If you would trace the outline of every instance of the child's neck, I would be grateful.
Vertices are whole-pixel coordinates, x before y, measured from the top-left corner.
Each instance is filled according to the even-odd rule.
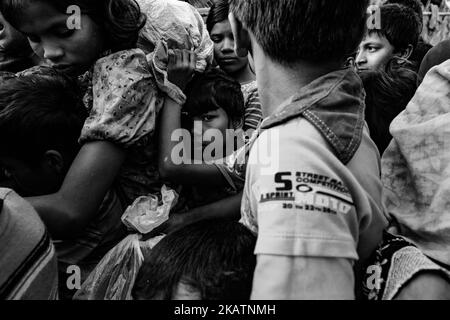
[[[255,76],[253,72],[251,71],[249,63],[248,65],[247,63],[246,67],[230,75],[232,77],[241,84],[245,84],[255,80]]]
[[[294,95],[298,93],[299,89],[307,85],[318,78],[340,68],[340,63],[318,64],[314,64],[307,62],[299,62],[294,65],[288,66],[282,65],[266,57],[261,57],[255,56],[255,62],[257,78],[261,104],[263,108],[263,116],[265,118],[273,114],[281,104]],[[261,59],[259,62],[257,59]]]

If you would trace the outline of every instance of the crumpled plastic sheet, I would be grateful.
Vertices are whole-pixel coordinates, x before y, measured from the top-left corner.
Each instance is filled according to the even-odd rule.
[[[151,52],[163,42],[171,49],[185,49],[189,50],[194,49],[197,56],[197,60],[196,71],[203,72],[213,59],[214,44],[211,40],[205,24],[199,12],[191,5],[186,2],[175,0],[137,0],[140,6],[142,11],[147,17],[147,21],[140,34],[139,41],[139,47],[148,53]]]
[[[158,197],[154,195],[139,197],[125,212],[122,217],[122,221],[130,231],[137,232],[144,234],[148,234],[168,220],[171,209],[176,205],[178,198],[178,194],[174,191],[164,185],[162,188],[161,193],[162,201],[159,201]]]
[[[155,237],[144,242],[140,240],[142,235],[134,234],[127,237],[109,252],[102,260],[82,285],[81,289],[77,291],[73,299],[76,300],[133,300],[132,293],[136,278],[144,260],[143,252],[150,250],[165,237],[163,236]]]
[[[182,49],[191,50],[195,52],[197,59],[195,71],[202,73],[213,61],[214,44],[210,38],[206,25],[198,11],[192,6],[186,2],[175,0],[137,0],[140,6],[142,11],[147,17],[147,21],[140,33],[138,47],[147,53],[147,60],[151,67],[158,88],[176,102],[181,105],[185,104],[186,98],[184,92],[168,80],[168,59],[170,50],[177,49]]]

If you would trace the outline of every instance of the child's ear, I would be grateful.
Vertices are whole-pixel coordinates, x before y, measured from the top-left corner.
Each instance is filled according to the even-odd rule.
[[[243,118],[241,119],[235,119],[230,121],[230,128],[228,129],[239,130],[237,129],[242,129],[244,125],[244,120]]]
[[[401,60],[408,60],[411,56],[413,52],[413,47],[412,45],[408,45],[406,49],[403,50],[398,52],[396,55]],[[400,60],[399,62],[401,62]]]
[[[247,29],[243,25],[241,21],[237,18],[236,18],[232,12],[229,12],[229,18],[230,24],[233,32],[235,45],[235,52],[238,57],[246,57],[250,51],[251,45],[250,36]]]
[[[45,152],[43,159],[43,164],[47,169],[52,171],[55,173],[60,174],[58,175],[64,174],[64,169],[65,165],[63,156],[58,151],[52,150],[50,150]]]

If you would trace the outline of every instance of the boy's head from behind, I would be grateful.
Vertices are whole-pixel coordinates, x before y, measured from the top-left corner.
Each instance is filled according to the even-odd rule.
[[[218,221],[206,221],[194,224],[169,235],[151,250],[139,272],[133,292],[134,299],[147,300],[157,299],[170,300],[249,300],[251,291],[256,258],[254,254],[256,239],[254,235],[242,225],[236,222]]]
[[[0,166],[3,170],[1,185],[11,187],[22,196],[35,196],[53,193],[59,189],[67,171],[79,150],[78,140],[87,112],[82,105],[76,85],[66,77],[48,68],[41,68],[38,72],[24,75],[1,81],[0,86]]]
[[[365,0],[279,0],[275,1],[259,0],[230,0],[231,20],[234,31],[238,55],[245,55],[245,49],[250,49],[250,43],[253,38],[258,45],[253,47],[260,47],[267,57],[273,61],[283,65],[291,65],[301,61],[305,61],[317,63],[343,62],[347,56],[355,51],[363,36],[366,25],[366,11],[369,1]]]
[[[212,129],[219,130],[225,140],[227,136],[227,130],[231,129],[236,130],[241,129],[243,124],[245,111],[244,99],[240,84],[224,72],[218,69],[213,69],[201,74],[197,74],[189,84],[186,91],[187,99],[183,109],[185,116],[185,127],[191,130],[194,128],[194,123],[202,123],[202,136],[208,130]],[[203,141],[204,145],[212,141]]]
[[[417,45],[420,35],[420,28],[421,22],[416,12],[409,7],[399,4],[394,3],[390,4],[386,4],[380,7],[380,19],[381,29],[375,29],[369,30],[360,45],[356,61],[359,70],[374,70],[385,67],[390,60],[396,57],[400,60],[405,60],[409,58]]]

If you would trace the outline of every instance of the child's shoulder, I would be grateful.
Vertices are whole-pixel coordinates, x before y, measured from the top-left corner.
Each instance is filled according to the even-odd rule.
[[[85,97],[85,103],[91,111],[90,117],[86,120],[80,140],[81,143],[97,140],[107,140],[122,146],[129,147],[136,145],[141,139],[154,131],[156,112],[162,107],[163,97],[157,87],[152,70],[147,61],[145,53],[139,49],[133,49],[113,53],[102,58],[95,65]]]
[[[255,80],[245,83],[244,82],[241,86],[243,92],[248,92],[257,91],[257,81]]]

